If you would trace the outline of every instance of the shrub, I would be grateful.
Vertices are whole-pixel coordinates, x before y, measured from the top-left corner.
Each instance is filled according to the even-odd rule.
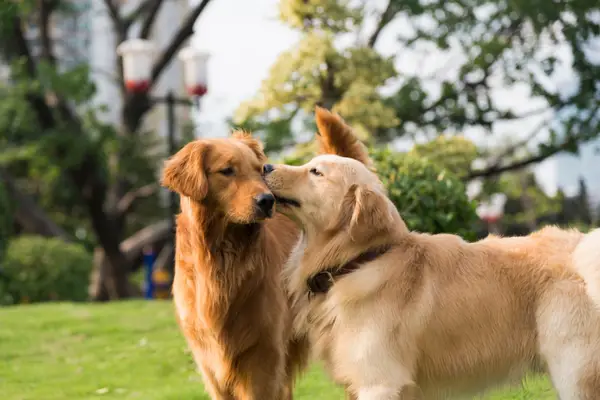
[[[2,275],[0,279],[0,304],[14,304],[26,302],[61,301],[86,301],[88,284],[92,263],[92,256],[81,245],[66,243],[59,239],[36,236],[19,236],[9,242],[2,265]]]
[[[452,233],[457,234],[468,240],[474,239],[473,223],[477,220],[475,203],[469,200],[466,191],[465,185],[452,173],[425,159],[408,153],[395,153],[387,149],[371,151],[371,155],[375,162],[378,174],[388,191],[388,195],[400,212],[409,229],[421,232],[434,233]]]
[[[460,179],[450,172],[425,158],[411,152],[407,153],[394,152],[388,149],[371,149],[370,153],[375,163],[378,175],[386,187],[390,198],[396,206],[410,230],[429,233],[450,233],[457,234],[468,240],[475,240],[474,224],[477,219],[475,211],[476,204],[468,199],[465,186]],[[300,165],[308,161],[313,156],[307,152],[298,152],[284,158],[283,162],[292,165]]]

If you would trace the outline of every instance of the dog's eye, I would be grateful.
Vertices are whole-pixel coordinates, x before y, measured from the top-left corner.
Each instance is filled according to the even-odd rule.
[[[234,170],[232,167],[228,167],[218,171],[221,174],[225,176],[230,176],[234,175]]]
[[[323,176],[323,174],[315,168],[311,168],[309,172],[314,175],[317,176]]]

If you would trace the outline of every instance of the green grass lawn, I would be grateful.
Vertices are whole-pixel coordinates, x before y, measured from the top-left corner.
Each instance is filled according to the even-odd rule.
[[[200,377],[194,371],[194,366],[174,320],[172,303],[163,301],[133,301],[107,304],[48,304],[0,308],[0,400],[30,400],[126,399],[163,400],[208,399],[203,391]],[[296,399],[315,400],[343,399],[342,391],[333,386],[318,367],[313,367],[296,386]],[[556,398],[543,379],[527,380],[524,389],[487,395],[486,400],[547,400]]]

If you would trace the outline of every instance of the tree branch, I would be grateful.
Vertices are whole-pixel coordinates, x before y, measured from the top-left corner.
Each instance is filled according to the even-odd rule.
[[[119,7],[116,3],[115,5],[115,0],[104,0],[105,5],[111,18],[114,28],[117,33],[118,38],[117,42],[119,43],[125,40],[127,36],[127,29],[128,27],[122,18],[121,19]]]
[[[31,78],[36,77],[37,69],[35,63],[30,51],[29,46],[22,28],[22,20],[18,17],[11,18],[11,31],[10,36],[13,40],[9,42],[2,43],[8,47],[6,53],[9,60],[14,59],[13,55],[17,54],[25,61],[25,73]]]
[[[499,175],[506,172],[518,170],[533,164],[538,163],[550,157],[568,149],[574,144],[578,142],[577,138],[573,137],[570,137],[561,145],[538,154],[515,162],[504,166],[498,165],[494,165],[488,168],[482,170],[469,172],[465,179],[466,181],[476,178],[486,178]]]
[[[143,39],[148,39],[152,30],[153,25],[154,27],[154,22],[162,4],[163,4],[163,0],[147,0],[148,6],[147,15],[142,26],[142,30],[140,32],[140,37]]]
[[[211,0],[202,0],[188,15],[182,24],[170,43],[158,58],[152,69],[152,74],[151,85],[154,85],[157,81],[161,74],[174,56],[176,52],[180,49],[183,44],[194,32],[193,28],[194,24]]]
[[[142,198],[146,198],[156,193],[159,189],[159,185],[155,183],[151,183],[131,191],[127,193],[121,198],[117,204],[117,212],[122,215],[128,213],[131,209],[137,200]]]
[[[38,11],[39,20],[41,48],[42,48],[41,57],[53,65],[55,64],[55,59],[53,51],[52,41],[50,31],[50,17],[52,13],[56,8],[59,2],[51,0],[42,0],[40,3],[39,13]]]
[[[390,0],[386,8],[382,14],[374,30],[369,38],[367,42],[368,47],[373,48],[375,45],[382,31],[394,18],[398,13],[400,11],[398,7],[396,7],[394,0]]]
[[[27,40],[25,38],[25,34],[22,28],[22,22],[20,17],[15,17],[10,21],[11,27],[11,31],[10,36],[12,40],[1,43],[5,48],[6,55],[9,61],[17,59],[24,61],[24,72],[28,79],[35,80],[37,77],[37,67],[31,54]],[[43,97],[36,93],[29,93],[25,96],[35,112],[38,120],[42,126],[50,126],[54,125],[55,121],[52,111],[47,105]]]
[[[518,149],[524,147],[534,138],[539,134],[540,130],[547,126],[551,121],[551,119],[546,119],[537,124],[526,137],[521,140],[517,141],[504,149],[501,153],[496,156],[493,165],[499,166],[503,159],[514,154]]]

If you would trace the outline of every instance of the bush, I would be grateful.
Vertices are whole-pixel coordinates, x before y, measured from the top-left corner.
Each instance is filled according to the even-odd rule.
[[[421,232],[434,233],[450,233],[457,234],[468,240],[473,240],[475,236],[473,225],[477,219],[475,203],[467,198],[465,184],[450,172],[420,157],[407,153],[396,153],[386,150],[372,150],[371,155],[376,164],[377,172],[388,191],[388,195],[400,212],[409,229]]]
[[[474,224],[477,219],[475,202],[468,200],[465,186],[460,179],[450,172],[425,158],[411,152],[407,153],[392,152],[388,149],[371,149],[370,154],[375,163],[378,175],[386,187],[390,198],[396,206],[409,229],[416,231],[430,233],[448,233],[457,234],[468,240],[475,240]],[[306,152],[298,152],[285,158],[282,162],[292,165],[300,165],[311,159],[313,155]]]
[[[61,301],[86,301],[89,278],[92,265],[92,256],[80,245],[66,243],[59,239],[36,236],[19,236],[9,242],[2,265],[0,280],[0,304],[16,304],[26,302]]]

